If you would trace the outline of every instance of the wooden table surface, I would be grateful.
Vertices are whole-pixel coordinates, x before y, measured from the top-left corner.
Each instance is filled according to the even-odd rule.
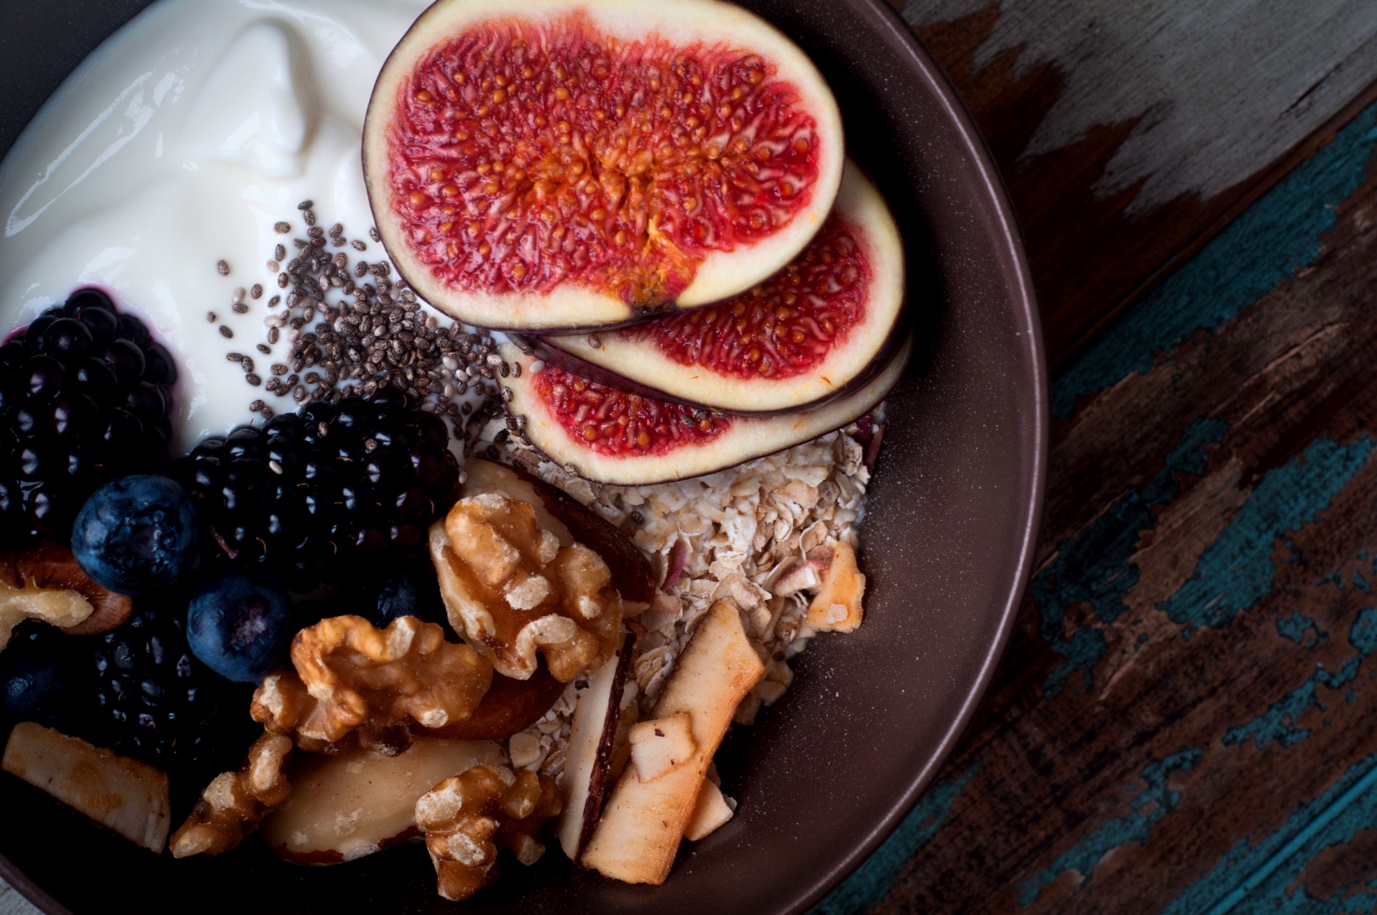
[[[1050,480],[1034,577],[1004,660],[974,722],[913,814],[873,858],[815,913],[1200,913],[1352,913],[1377,911],[1377,635],[1377,371],[1377,4],[1370,0],[911,0],[901,12],[945,69],[982,128],[1006,179],[1028,244],[1054,375]],[[0,914],[34,911],[0,883]]]
[[[1377,355],[1377,4],[1368,0],[1251,0],[1092,2],[1088,0],[911,0],[902,12],[944,67],[990,142],[1023,225],[1053,367],[1051,460],[1041,542],[1016,631],[976,719],[905,825],[817,913],[1369,913],[1377,907],[1377,657]]]

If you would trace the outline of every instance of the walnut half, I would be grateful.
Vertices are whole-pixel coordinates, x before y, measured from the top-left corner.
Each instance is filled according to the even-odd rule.
[[[544,846],[538,839],[543,822],[560,814],[564,801],[553,778],[526,771],[515,773],[504,767],[477,765],[441,783],[417,800],[415,818],[425,835],[426,845],[437,873],[439,895],[451,901],[466,899],[482,887],[501,847],[511,850],[522,864],[531,866],[543,856]]]
[[[403,616],[381,631],[359,616],[341,616],[326,619],[297,633],[290,651],[296,672],[284,671],[268,676],[255,693],[250,714],[274,733],[291,734],[300,748],[315,751],[327,750],[360,727],[373,732],[417,724],[426,728],[439,728],[467,718],[476,709],[492,683],[492,665],[469,646],[445,641],[442,626]]]
[[[253,830],[266,814],[284,802],[291,791],[284,770],[293,745],[287,736],[265,732],[251,747],[243,766],[238,772],[225,772],[213,779],[194,806],[188,818],[172,837],[169,848],[175,858],[203,854],[214,856],[234,848]]]
[[[541,526],[530,505],[497,493],[485,493],[458,500],[443,521],[431,526],[430,547],[451,624],[473,646],[490,658],[499,673],[517,679],[529,678],[536,669],[538,652],[544,656],[548,669],[560,682],[569,682],[582,671],[599,667],[615,653],[620,643],[623,609],[620,593],[611,586],[611,572],[598,553],[579,543],[561,547],[558,536]]]

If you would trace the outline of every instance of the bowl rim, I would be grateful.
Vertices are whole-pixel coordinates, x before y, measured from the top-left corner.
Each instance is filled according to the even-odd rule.
[[[1040,316],[1022,236],[1006,187],[987,144],[954,87],[895,8],[884,0],[851,0],[868,25],[904,51],[914,75],[937,102],[969,156],[981,188],[981,209],[993,217],[996,246],[1007,254],[1008,303],[1013,306],[1028,357],[1033,412],[1029,432],[1033,441],[1016,572],[1005,594],[994,638],[986,646],[981,663],[955,716],[925,764],[909,780],[884,817],[874,825],[862,840],[799,888],[792,900],[777,910],[782,915],[797,915],[811,908],[858,870],[904,821],[951,754],[984,697],[1009,640],[1030,578],[1044,504],[1049,446],[1049,380]],[[54,915],[75,914],[0,854],[0,877],[42,912]],[[117,28],[122,28],[148,9],[148,3]],[[66,76],[37,109],[41,111]]]
[[[811,908],[858,870],[904,821],[952,752],[984,697],[1009,640],[1030,579],[1044,503],[1049,447],[1049,381],[1040,315],[1021,232],[1008,192],[988,145],[950,81],[894,6],[882,0],[860,0],[858,7],[868,24],[905,50],[914,73],[940,105],[969,155],[982,186],[985,210],[995,217],[997,247],[1006,250],[1011,268],[1005,272],[1010,285],[1008,300],[1014,308],[1028,353],[1033,413],[1030,431],[1033,441],[1025,512],[1015,576],[1008,586],[995,637],[987,646],[980,667],[960,707],[928,761],[915,774],[889,810],[860,843],[853,846],[830,867],[817,875],[796,894],[792,903],[780,909],[781,915],[797,915]]]

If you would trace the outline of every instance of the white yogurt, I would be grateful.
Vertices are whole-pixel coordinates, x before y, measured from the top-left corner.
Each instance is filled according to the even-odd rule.
[[[278,410],[294,407],[246,384],[241,368],[225,359],[229,352],[250,353],[263,368],[289,354],[285,338],[270,356],[254,351],[265,335],[266,300],[279,291],[266,265],[274,246],[305,234],[296,203],[311,198],[323,226],[342,221],[348,237],[365,239],[372,222],[359,162],[362,123],[375,77],[390,50],[427,4],[424,0],[159,0],[106,42],[69,77],[34,119],[0,167],[0,332],[19,326],[84,284],[105,287],[121,307],[141,315],[179,360],[177,442],[184,450],[201,437],[253,419],[246,405],[260,396]],[[245,315],[231,312],[233,291],[261,281],[267,290]],[[272,226],[284,217],[293,223],[293,235],[279,236]],[[382,246],[369,242],[369,251],[351,256],[383,259]],[[231,265],[228,277],[215,270],[221,258]],[[221,323],[233,330],[232,340],[219,334]]]

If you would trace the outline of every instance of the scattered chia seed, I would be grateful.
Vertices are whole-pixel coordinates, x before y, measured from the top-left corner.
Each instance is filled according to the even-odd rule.
[[[232,305],[233,312],[237,314],[246,314],[249,310],[249,306],[243,302],[237,302]]]
[[[233,338],[234,335],[232,329],[225,325],[220,325],[219,332],[221,336],[227,339]]]
[[[496,379],[516,374],[497,354],[493,338],[456,325],[442,326],[436,316],[425,312],[415,294],[402,279],[393,279],[393,266],[388,259],[351,261],[350,249],[360,252],[370,249],[366,241],[349,238],[342,223],[334,223],[326,230],[319,227],[311,200],[298,205],[307,231],[292,241],[298,253],[288,262],[286,245],[277,244],[267,265],[286,295],[272,297],[269,306],[286,308],[264,317],[267,344],[257,343],[256,350],[267,356],[286,328],[291,351],[282,362],[274,363],[267,381],[251,371],[252,360],[244,356],[246,381],[276,394],[289,394],[297,404],[323,399],[335,402],[353,393],[368,396],[387,385],[409,394],[425,411],[459,420],[474,414],[473,403],[456,404],[453,399],[473,392],[495,399],[500,392]],[[262,296],[262,284],[253,285],[251,296]],[[373,227],[368,237],[380,243],[380,234]],[[491,407],[483,407],[478,414],[492,413]]]
[[[213,311],[207,312],[207,321],[212,324],[217,322],[219,316]]]
[[[262,297],[264,288],[261,284],[254,284],[250,290],[250,297],[256,300]]]
[[[274,229],[277,234],[285,235],[291,233],[291,223],[284,221],[280,221],[274,224]]]
[[[222,259],[217,262],[217,272],[222,276],[228,276],[230,272],[230,265],[226,260]]]
[[[297,205],[297,209],[303,211],[309,210],[313,208],[313,200],[307,199],[302,201]]]

